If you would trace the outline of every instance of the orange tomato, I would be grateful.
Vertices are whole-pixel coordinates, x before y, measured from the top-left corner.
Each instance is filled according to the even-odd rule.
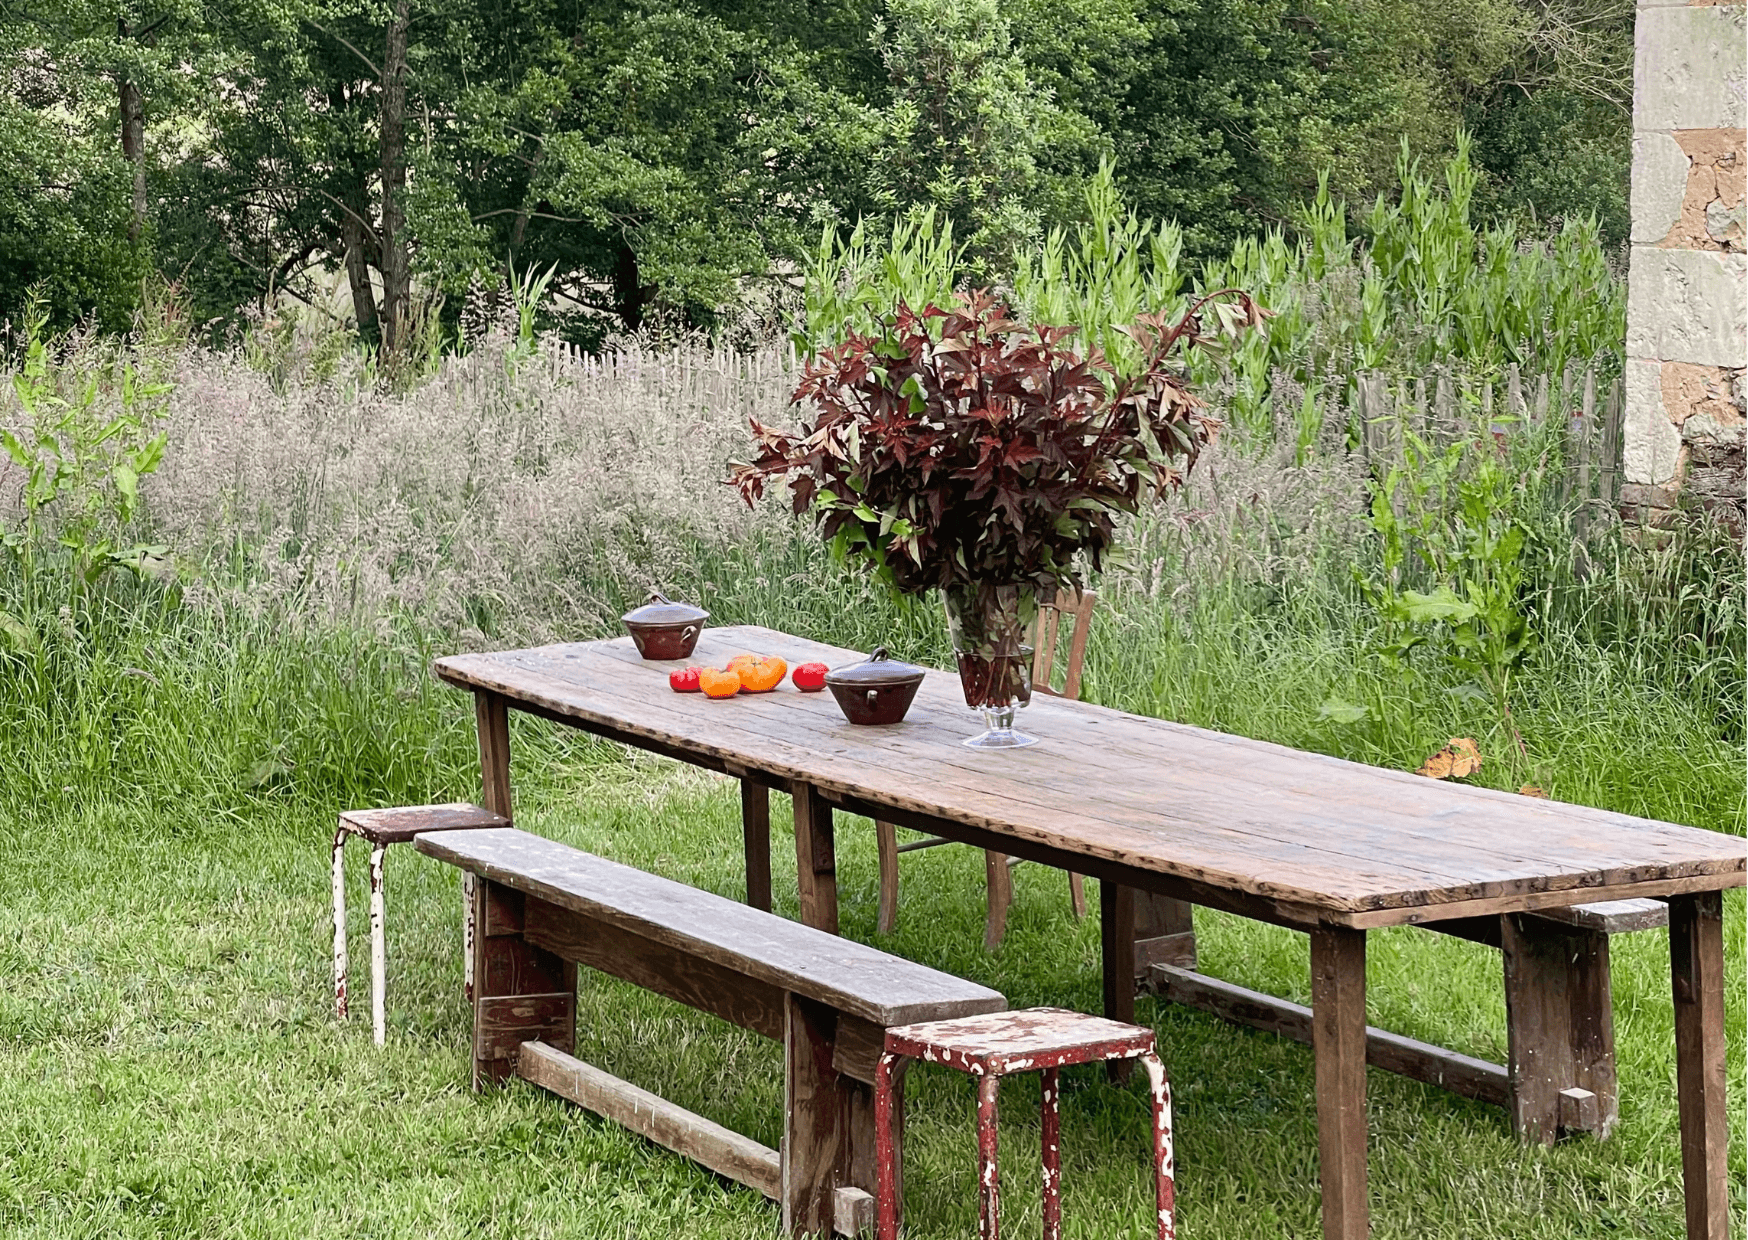
[[[737,656],[736,660],[731,661],[731,667],[740,677],[744,691],[751,693],[762,693],[774,690],[782,680],[787,671],[786,661],[777,656]]]
[[[742,688],[741,677],[737,672],[706,667],[699,671],[699,687],[707,697],[715,699],[734,697]]]

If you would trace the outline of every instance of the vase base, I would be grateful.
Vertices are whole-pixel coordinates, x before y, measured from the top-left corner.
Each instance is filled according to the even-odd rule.
[[[1007,729],[990,729],[962,741],[963,746],[978,749],[1014,749],[1031,746],[1039,742],[1037,738],[1009,728]]]

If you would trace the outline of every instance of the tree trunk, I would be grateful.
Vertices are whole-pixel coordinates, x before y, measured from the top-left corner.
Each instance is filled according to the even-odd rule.
[[[613,285],[615,309],[628,331],[635,332],[641,328],[647,289],[639,283],[639,267],[635,252],[623,240],[619,246],[613,273]]]
[[[392,353],[404,348],[410,296],[410,279],[404,203],[406,180],[405,143],[405,113],[409,0],[395,0],[393,17],[389,25],[383,73],[380,136],[382,179],[382,206],[380,236],[380,267],[383,282],[382,333],[384,348]]]
[[[366,206],[361,192],[356,202],[348,204],[353,210],[342,216],[341,231],[345,254],[345,263],[359,333],[364,340],[372,344],[381,343],[381,328],[375,294],[370,273],[372,240],[361,218]]]
[[[131,212],[127,233],[130,242],[138,242],[143,232],[148,207],[145,168],[143,96],[137,84],[123,72],[117,76],[121,147],[124,157],[132,167],[133,180]],[[125,20],[118,20],[118,34],[125,38],[130,34]]]

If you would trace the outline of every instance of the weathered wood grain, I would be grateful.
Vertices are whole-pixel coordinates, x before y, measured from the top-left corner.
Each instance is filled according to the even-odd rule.
[[[1312,1019],[1324,1240],[1365,1240],[1369,1233],[1366,1080],[1367,1045],[1365,1011],[1365,932],[1330,926],[1311,933]]]
[[[834,934],[838,932],[838,900],[837,895],[834,826],[831,806],[812,785],[796,784],[792,793],[799,904],[802,924]]]
[[[1370,925],[1523,909],[1525,898],[1543,906],[1742,884],[1745,863],[1738,841],[1694,829],[1431,781],[1070,701],[1038,698],[1028,712],[1027,728],[1047,741],[1033,749],[990,756],[958,746],[966,724],[955,677],[930,675],[904,725],[854,729],[820,696],[781,692],[725,703],[704,703],[666,690],[666,665],[638,660],[627,639],[440,660],[437,673],[452,683],[484,689],[597,732],[724,770],[734,765],[771,782],[796,781],[941,822],[959,823],[1002,836],[1320,910],[1331,921]],[[707,630],[695,657],[708,660],[750,647],[796,659],[846,663],[859,655],[751,627]]]
[[[484,808],[506,820],[513,820],[510,778],[510,756],[506,699],[499,695],[475,689],[476,724],[482,779],[482,804]]]
[[[747,899],[748,906],[768,912],[772,906],[769,788],[743,777],[741,781],[741,793]]]
[[[522,1046],[516,1069],[517,1075],[736,1182],[752,1187],[774,1201],[780,1195],[780,1153],[544,1043],[531,1041]]]
[[[838,1185],[838,1177],[851,1160],[850,1100],[840,1085],[841,1077],[832,1064],[835,1013],[791,993],[786,996],[785,1065],[785,1118],[779,1198],[783,1232],[792,1235],[830,1234],[834,1223],[833,1191]]]
[[[1662,901],[1647,899],[1632,899],[1556,907],[1542,910],[1534,915],[1539,919],[1554,921],[1607,934],[1626,933],[1666,927],[1669,923],[1668,905]]]
[[[1513,914],[1500,918],[1512,1083],[1513,1128],[1523,1140],[1552,1144],[1567,1126],[1562,1092],[1574,1087],[1594,1095],[1592,1133],[1606,1138],[1619,1116],[1609,959],[1609,936],[1601,931],[1556,923],[1529,915]]]
[[[1309,1044],[1313,1039],[1312,1008],[1173,965],[1154,965],[1149,974],[1150,986],[1160,998],[1200,1009],[1227,1020]],[[1370,1065],[1434,1085],[1494,1105],[1509,1106],[1511,1089],[1507,1067],[1370,1026],[1366,1030],[1366,1059]]]
[[[1677,1077],[1688,1240],[1727,1240],[1733,1183],[1728,1168],[1727,1080],[1724,1011],[1724,961],[1721,900],[1716,892],[1670,900],[1670,944],[1676,1029]]]
[[[766,914],[735,901],[513,829],[447,832],[416,837],[415,849],[491,880],[481,888],[499,885],[589,917],[884,1026],[1002,1009],[1006,1003],[998,992],[848,940]]]
[[[384,845],[406,843],[420,832],[510,826],[509,820],[472,803],[451,803],[344,811],[339,816],[341,829],[374,843]]]

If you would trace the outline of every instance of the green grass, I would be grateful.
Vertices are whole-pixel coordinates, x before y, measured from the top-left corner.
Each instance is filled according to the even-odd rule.
[[[771,1236],[777,1224],[771,1204],[525,1085],[470,1093],[456,874],[401,848],[389,857],[391,1045],[375,1052],[365,1017],[337,1026],[330,1012],[327,847],[334,813],[347,806],[472,797],[477,782],[470,706],[427,674],[429,657],[461,644],[405,619],[363,631],[329,623],[250,620],[125,593],[42,632],[35,652],[0,656],[0,840],[0,1171],[0,1234],[22,1237]],[[1513,707],[1528,756],[1433,664],[1388,676],[1367,657],[1365,618],[1335,594],[1310,588],[1209,590],[1173,608],[1126,588],[1107,589],[1088,665],[1088,695],[1114,705],[1392,766],[1412,765],[1451,734],[1481,739],[1492,786],[1540,782],[1558,797],[1741,834],[1744,801],[1739,693],[1701,662],[1667,658],[1649,626],[1637,640],[1568,619],[1525,671]],[[1613,944],[1622,1121],[1613,1139],[1524,1149],[1500,1111],[1380,1072],[1369,1080],[1375,1237],[1675,1238],[1683,1230],[1666,935],[1641,932]],[[1219,1240],[1317,1235],[1315,1119],[1309,1049],[1144,999],[1139,1018],[1157,1027],[1176,1093],[1184,1235]],[[529,829],[730,896],[740,896],[738,798],[730,782],[521,719],[515,733],[518,820]],[[1097,918],[1074,922],[1060,873],[1022,866],[1008,940],[994,956],[981,951],[982,858],[962,847],[906,856],[900,933],[877,939],[872,830],[853,819],[838,830],[844,932],[1001,990],[1015,1004],[1099,1005]],[[618,983],[590,977],[582,992],[580,1055],[770,1145],[778,1141],[782,1090],[776,1046]],[[883,639],[910,658],[944,657],[939,609],[901,606],[832,571],[805,536],[701,554],[681,593],[707,601],[719,623],[759,622],[865,649]],[[1372,935],[1370,1021],[1497,1062],[1506,1056],[1498,953],[1418,930]],[[1087,1071],[1069,1073],[1063,1108],[1068,1235],[1087,1238],[1141,1236],[1149,1214],[1144,1097]],[[907,1197],[914,1236],[964,1237],[974,1225],[972,1095],[963,1077],[922,1070],[911,1088]],[[1204,968],[1243,985],[1308,1000],[1304,938],[1203,910],[1197,914]],[[1004,1087],[1003,1172],[1010,1234],[1036,1233],[1036,1082]],[[1731,1175],[1743,1180],[1744,900],[1728,896]],[[778,912],[796,916],[785,802],[775,804]],[[1339,726],[1318,713],[1331,694],[1369,705],[1367,720]],[[354,916],[355,987],[367,982],[363,916]],[[363,908],[363,850],[353,851],[353,908]],[[615,607],[630,583],[586,583]]]
[[[326,843],[336,801],[290,791],[247,798],[236,815],[96,798],[3,822],[7,839],[22,842],[0,883],[0,1230],[11,1236],[768,1236],[776,1224],[770,1204],[523,1084],[477,1098],[467,1090],[469,1016],[461,1000],[457,876],[403,848],[390,855],[390,1044],[383,1054],[370,1045],[367,1017],[336,1025],[329,1010]],[[1672,1237],[1682,1233],[1666,936],[1646,932],[1616,940],[1614,972],[1623,1118],[1613,1140],[1524,1149],[1511,1136],[1504,1112],[1378,1072],[1370,1080],[1374,1234],[1380,1237]],[[1143,1000],[1140,1018],[1157,1027],[1176,1091],[1184,1235],[1235,1240],[1316,1234],[1315,1120],[1308,1049]],[[741,894],[735,785],[715,777],[530,724],[517,725],[519,817],[527,828],[733,897]],[[981,951],[981,859],[967,848],[907,856],[897,953],[997,986],[1016,1004],[1055,1003],[1093,1010],[1099,999],[1097,920],[1073,921],[1060,873],[1022,866],[1009,939],[993,957]],[[587,979],[578,1036],[583,1057],[767,1143],[777,1142],[782,1094],[776,1046],[616,982]],[[1497,1061],[1505,1056],[1498,954],[1411,929],[1372,935],[1370,1020]],[[1063,1102],[1069,1236],[1141,1236],[1147,1215],[1144,1095],[1073,1071]],[[922,1070],[910,1097],[910,1217],[916,1236],[964,1236],[974,1230],[972,1096],[963,1077]],[[1198,915],[1205,968],[1223,977],[1305,1001],[1309,985],[1302,937],[1204,911]],[[1035,1083],[1020,1080],[1004,1089],[1003,1168],[1013,1235],[1037,1227]],[[850,819],[839,828],[844,932],[875,942],[875,856],[867,823]],[[1729,1014],[1733,1178],[1742,1178],[1742,987],[1730,987]],[[781,797],[776,800],[779,913],[797,915]],[[1742,977],[1743,900],[1732,892],[1727,907],[1731,977]],[[440,694],[429,708],[464,735],[464,704]],[[353,907],[363,905],[362,849],[353,853]]]

